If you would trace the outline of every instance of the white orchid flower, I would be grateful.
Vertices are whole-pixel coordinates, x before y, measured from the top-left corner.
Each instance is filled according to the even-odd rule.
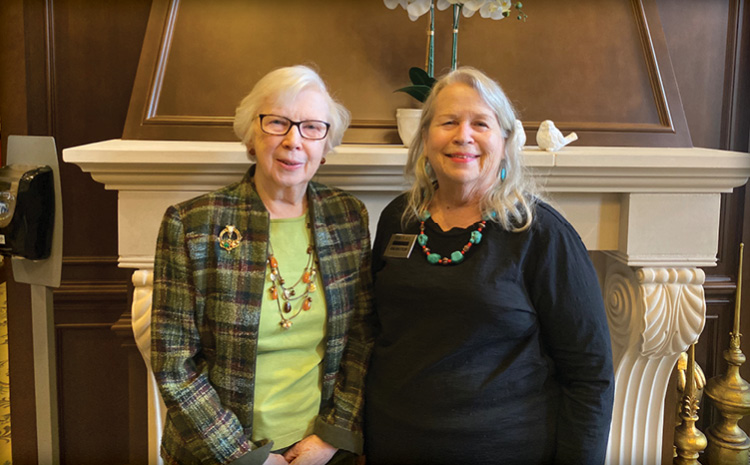
[[[512,6],[511,0],[493,0],[487,2],[480,10],[480,15],[484,18],[490,18],[494,20],[500,20],[506,17],[508,12],[511,10]]]
[[[464,2],[461,0],[438,0],[436,7],[441,11],[456,4],[461,4]]]
[[[407,8],[408,2],[407,0],[384,0],[384,3],[386,7],[390,9],[394,9],[399,6],[400,6],[405,9]]]
[[[415,21],[421,16],[425,14],[430,11],[430,7],[432,3],[432,0],[410,0],[406,9],[408,14],[411,21]]]
[[[463,3],[463,9],[462,9],[464,17],[471,17],[477,11],[484,7],[485,4],[488,3],[487,0],[468,0]]]
[[[454,5],[462,5],[463,16],[468,18],[474,15],[478,11],[483,8],[486,3],[494,3],[490,0],[438,0],[437,8],[440,10],[445,10],[445,9]]]
[[[421,16],[428,12],[431,4],[433,0],[384,0],[384,5],[390,9],[394,9],[400,6],[407,11],[408,14],[411,21],[416,21]]]

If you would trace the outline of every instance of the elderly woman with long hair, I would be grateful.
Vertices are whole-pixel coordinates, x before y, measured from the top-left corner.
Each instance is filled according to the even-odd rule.
[[[302,65],[275,70],[263,77],[237,108],[234,129],[255,162],[240,182],[168,208],[159,233],[155,260],[152,329],[152,367],[168,411],[160,453],[167,464],[303,464],[343,463],[362,449],[361,408],[366,355],[370,347],[362,321],[371,310],[371,258],[367,212],[361,202],[347,193],[310,181],[330,150],[340,143],[349,121],[349,111],[332,99],[318,73]]]
[[[608,327],[597,277],[580,237],[569,223],[539,196],[525,169],[521,152],[526,136],[507,97],[498,84],[476,69],[461,68],[439,79],[424,107],[419,132],[409,149],[406,171],[414,180],[411,190],[388,205],[380,217],[373,252],[375,311],[379,323],[366,385],[365,444],[368,465],[401,464],[592,464],[604,462],[613,400],[613,373]]]

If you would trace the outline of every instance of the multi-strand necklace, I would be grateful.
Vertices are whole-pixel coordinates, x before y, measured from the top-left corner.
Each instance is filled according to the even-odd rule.
[[[280,326],[285,329],[289,329],[292,325],[292,320],[302,312],[310,309],[313,301],[311,293],[316,292],[315,277],[317,272],[315,268],[313,255],[314,249],[312,243],[308,244],[307,251],[307,262],[299,279],[292,286],[286,286],[286,282],[280,273],[278,262],[274,255],[272,245],[269,238],[269,253],[267,262],[271,269],[269,278],[272,283],[269,291],[271,300],[275,300],[281,317]],[[300,301],[299,307],[293,313],[293,302]],[[302,289],[298,289],[298,285],[302,285]]]
[[[448,257],[444,257],[432,251],[427,245],[428,241],[428,237],[425,233],[425,222],[431,215],[426,209],[420,217],[420,233],[417,237],[417,241],[425,255],[429,263],[434,264],[448,265],[461,263],[464,259],[465,255],[472,246],[481,242],[482,236],[482,232],[488,221],[484,219],[476,223],[477,230],[472,231],[468,242],[462,248],[451,253]]]

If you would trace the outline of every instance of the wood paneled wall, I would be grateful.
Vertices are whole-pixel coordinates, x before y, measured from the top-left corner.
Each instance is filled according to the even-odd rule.
[[[750,68],[747,57],[750,50],[750,12],[744,0],[717,0],[700,15],[688,6],[696,3],[677,0],[659,0],[658,5],[693,144],[697,146],[748,152],[748,122],[750,114],[747,109],[750,84]],[[743,241],[750,246],[750,232],[748,228],[747,185],[722,196],[721,225],[717,267],[705,269],[707,276],[705,286],[707,309],[707,319],[704,331],[696,347],[696,358],[708,377],[725,372],[727,365],[723,358],[723,351],[728,348],[735,306],[739,243]],[[745,279],[742,332],[745,336],[742,346],[746,355],[750,349],[750,302],[748,298],[750,270],[746,256],[744,273]],[[703,431],[716,420],[717,411],[704,399],[700,415],[699,428]],[[750,379],[750,365],[746,364],[741,368],[744,379]],[[745,418],[741,424],[745,431],[750,431],[750,418]]]
[[[117,268],[117,197],[74,165],[64,163],[60,157],[64,219],[62,286],[53,292],[57,358],[61,464],[131,464],[146,463],[146,419],[141,414],[139,428],[131,426],[131,403],[141,403],[132,410],[145,409],[145,392],[130,392],[129,371],[142,376],[144,365],[131,364],[137,353],[130,333],[128,340],[115,330],[124,314],[129,321],[130,271]],[[8,134],[54,135],[60,154],[64,148],[121,136],[152,0],[48,0],[40,1],[4,0],[0,5],[0,117],[4,150]],[[10,283],[9,305],[13,465],[36,464],[36,445],[30,314],[28,287]]]
[[[567,121],[569,129],[580,130],[575,121],[592,125],[629,120],[660,122],[654,98],[645,98],[652,84],[640,41],[636,7],[642,4],[662,62],[668,62],[674,86],[667,103],[685,119],[684,127],[675,126],[675,145],[690,145],[747,151],[750,102],[750,18],[745,0],[688,1],[684,0],[644,0],[557,2],[530,0],[525,2],[529,20],[525,25],[508,19],[499,24],[485,20],[463,22],[459,59],[464,63],[494,61],[495,72],[529,122],[546,118]],[[129,333],[129,270],[117,269],[116,196],[75,167],[61,162],[65,219],[63,285],[54,293],[58,362],[62,462],[68,464],[145,464],[145,371]],[[139,61],[155,59],[152,49],[140,53],[152,5],[152,0],[1,0],[0,5],[0,117],[4,149],[8,134],[53,135],[59,149],[122,136],[136,137],[144,114],[138,100],[130,104],[134,127],[125,128],[131,91],[148,94],[148,85],[134,86]],[[315,21],[299,22],[302,31],[291,35],[277,25],[278,7],[263,1],[267,26],[260,38],[277,33],[292,44],[296,55],[270,53],[267,42],[246,43],[237,53],[210,45],[194,50],[236,67],[223,74],[211,68],[187,82],[164,68],[168,92],[151,117],[170,115],[186,105],[209,105],[200,112],[226,136],[233,105],[266,70],[284,63],[313,61],[304,40],[338,27],[350,44],[313,41],[333,48],[356,47],[358,54],[329,53],[317,58],[322,72],[353,112],[358,125],[349,137],[394,142],[391,105],[410,106],[408,98],[390,91],[404,83],[408,66],[422,62],[424,25],[409,22],[404,11],[387,11],[380,0],[357,2],[315,2]],[[741,239],[750,244],[750,215],[745,214],[748,192],[743,188],[724,196],[718,267],[707,270],[708,322],[699,346],[699,360],[709,376],[726,368],[720,354],[727,344],[736,287],[737,246]],[[10,283],[9,302],[14,464],[36,464],[31,334],[28,288]],[[627,107],[619,108],[607,98],[611,69],[637,60],[641,78],[619,100]],[[185,31],[213,33],[212,41],[220,41],[226,32],[208,28],[215,16],[196,21],[185,15]],[[493,28],[500,44],[490,52],[468,45],[483,38],[487,28]],[[552,39],[562,55],[542,69],[548,76],[531,75],[544,62],[536,52],[549,53]],[[182,120],[179,137],[205,139],[202,127]],[[629,131],[629,145],[655,145],[653,134]],[[605,20],[616,13],[632,20],[616,35]],[[356,90],[378,91],[389,98],[372,107]],[[169,129],[169,121],[144,126],[157,138]],[[249,30],[256,19],[239,15],[232,27]],[[210,3],[220,10],[248,7],[229,1]],[[746,261],[744,296],[750,296],[750,259]],[[606,50],[600,54],[584,53],[595,39]],[[437,54],[445,54],[450,39],[444,35]],[[750,335],[750,312],[745,311],[744,334]],[[181,55],[175,62],[190,66],[191,55]],[[744,337],[743,350],[750,355],[750,336]],[[200,1],[182,0],[190,8],[199,8]],[[589,131],[589,144],[596,140],[597,131]],[[211,101],[225,103],[211,111]],[[750,380],[750,366],[745,366],[745,377]],[[604,104],[597,106],[596,98],[603,95]],[[184,88],[199,82],[199,89]],[[443,57],[438,69],[448,65]],[[156,7],[169,3],[155,0]]]

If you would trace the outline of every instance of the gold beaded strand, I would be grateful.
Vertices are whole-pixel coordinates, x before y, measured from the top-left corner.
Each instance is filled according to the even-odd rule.
[[[314,249],[311,243],[309,244],[307,250],[308,257],[307,262],[299,279],[292,286],[287,287],[279,269],[278,260],[274,257],[272,244],[269,239],[269,253],[267,262],[271,270],[269,278],[272,283],[269,289],[270,299],[276,301],[281,320],[279,324],[283,329],[289,329],[292,325],[292,320],[302,312],[310,309],[313,301],[311,293],[316,292],[315,278],[317,271],[314,266],[313,253]],[[298,300],[302,300],[296,312],[292,313],[293,307],[291,303]],[[301,284],[304,286],[304,291],[297,295],[296,287]]]

